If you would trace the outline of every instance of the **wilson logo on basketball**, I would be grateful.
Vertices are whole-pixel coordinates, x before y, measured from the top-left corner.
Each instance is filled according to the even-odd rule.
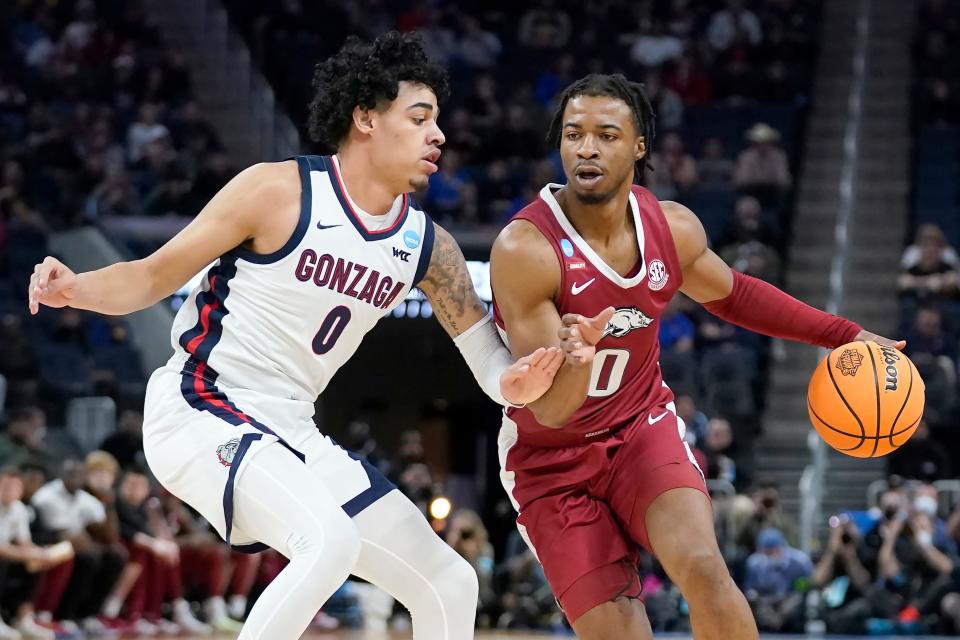
[[[857,373],[863,361],[863,355],[858,351],[853,349],[849,349],[842,352],[836,363],[836,368],[839,369],[842,375],[855,376]]]
[[[898,371],[896,364],[900,359],[899,353],[893,348],[885,346],[880,346],[880,350],[884,357],[885,369],[885,384],[886,382],[885,391],[896,391],[898,382]]]
[[[220,464],[226,467],[230,467],[232,463],[240,444],[240,440],[235,438],[217,447],[216,454]]]

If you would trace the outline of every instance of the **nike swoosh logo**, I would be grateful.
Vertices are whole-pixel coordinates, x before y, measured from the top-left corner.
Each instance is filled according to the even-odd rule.
[[[596,278],[593,278],[588,281],[582,284],[575,283],[572,285],[571,292],[574,296],[578,295],[582,292],[594,282]]]
[[[648,424],[652,425],[658,422],[662,419],[667,415],[668,415],[669,411],[665,411],[664,413],[655,418],[653,418],[652,414],[648,415]]]
[[[317,229],[321,230],[333,228],[338,227],[343,225],[341,224],[325,225],[320,222],[319,221],[316,225]]]

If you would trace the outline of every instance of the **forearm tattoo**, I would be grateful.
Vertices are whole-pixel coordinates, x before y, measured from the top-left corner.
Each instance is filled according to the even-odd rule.
[[[459,335],[473,324],[478,314],[481,316],[487,313],[486,308],[477,295],[462,253],[454,238],[442,228],[436,227],[436,236],[429,268],[420,286],[429,299],[438,320],[451,336]]]

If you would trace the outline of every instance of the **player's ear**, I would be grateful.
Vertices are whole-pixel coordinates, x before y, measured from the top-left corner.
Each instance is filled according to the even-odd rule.
[[[370,134],[374,128],[373,117],[373,110],[356,106],[353,111],[352,117],[354,125],[362,134]]]
[[[646,147],[645,138],[642,136],[638,136],[635,140],[635,159],[638,161],[643,158],[646,154]]]

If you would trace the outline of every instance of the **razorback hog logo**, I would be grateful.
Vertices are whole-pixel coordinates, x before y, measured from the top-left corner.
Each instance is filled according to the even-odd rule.
[[[619,307],[616,311],[604,330],[603,336],[612,336],[616,338],[620,338],[625,336],[634,330],[644,328],[650,325],[654,320],[647,316],[640,310],[634,307]]]
[[[900,355],[897,350],[886,346],[880,346],[881,355],[883,355],[885,367],[885,391],[896,391],[898,386],[898,371],[896,364],[900,359]]]

